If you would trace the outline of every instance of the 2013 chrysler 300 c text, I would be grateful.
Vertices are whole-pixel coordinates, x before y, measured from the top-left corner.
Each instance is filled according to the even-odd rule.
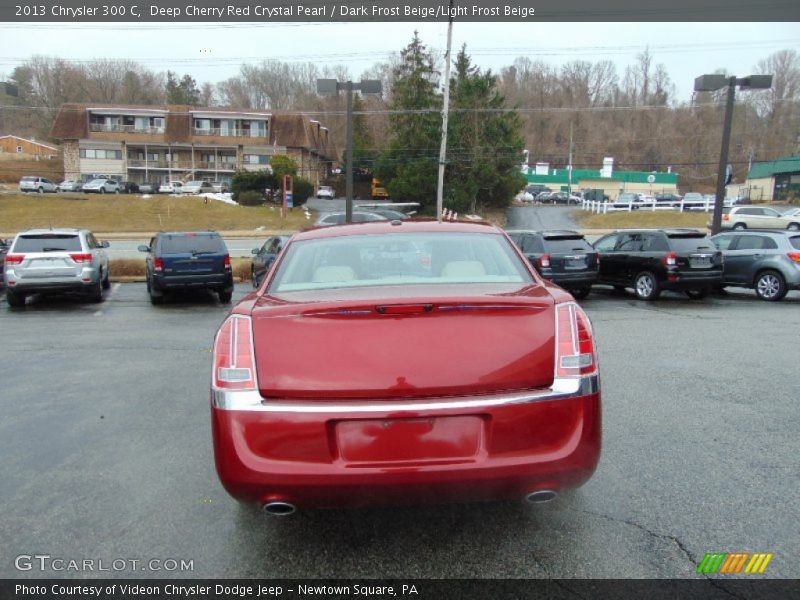
[[[601,445],[600,391],[597,360],[590,321],[568,293],[540,278],[502,230],[483,224],[393,221],[358,224],[311,230],[293,236],[257,290],[242,299],[219,329],[214,344],[211,404],[216,465],[222,484],[236,499],[262,504],[269,514],[288,514],[297,508],[485,500],[516,497],[537,501],[551,499],[561,490],[583,484],[596,469]]]

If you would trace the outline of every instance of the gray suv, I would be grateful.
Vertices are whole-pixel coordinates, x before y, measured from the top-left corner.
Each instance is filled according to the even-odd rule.
[[[794,232],[739,231],[721,233],[709,239],[724,253],[724,263],[723,286],[731,286],[753,288],[759,298],[769,301],[779,301],[792,289],[800,289],[800,234]]]
[[[6,300],[11,307],[24,306],[27,294],[76,291],[86,293],[92,302],[101,302],[103,298],[102,291],[109,288],[107,242],[99,242],[90,231],[73,229],[36,229],[17,234],[6,256],[3,275],[6,286]]]

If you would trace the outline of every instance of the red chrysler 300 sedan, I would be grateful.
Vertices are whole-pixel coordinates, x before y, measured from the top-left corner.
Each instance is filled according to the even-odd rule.
[[[520,498],[543,502],[562,490],[583,484],[596,469],[601,447],[600,386],[591,322],[567,292],[541,279],[502,230],[486,224],[425,221],[388,221],[314,229],[293,236],[257,290],[240,301],[218,331],[214,344],[211,405],[216,468],[226,490],[238,500],[260,503],[269,514],[285,514],[304,508]]]

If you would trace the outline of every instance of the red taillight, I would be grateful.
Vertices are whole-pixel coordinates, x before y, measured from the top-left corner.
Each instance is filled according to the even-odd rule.
[[[677,253],[673,251],[666,254],[661,260],[662,264],[669,266],[677,266]]]
[[[583,310],[574,301],[556,305],[556,366],[555,373],[556,377],[564,377],[586,375],[597,372],[597,364],[591,324]]]
[[[551,264],[550,261],[550,255],[546,254],[537,259],[537,266],[541,268],[549,268]]]
[[[214,345],[213,364],[214,369],[212,378],[214,387],[223,389],[244,390],[256,390],[256,381],[254,355],[254,346],[252,334],[252,325],[250,317],[241,315],[231,315],[223,324],[217,334]]]
[[[160,257],[155,257],[153,260],[153,267],[154,271],[163,271],[163,259]]]
[[[92,263],[92,253],[70,253],[70,257],[74,262],[79,263]]]
[[[729,214],[723,214],[722,216],[722,220],[727,221],[730,219]]]
[[[787,257],[792,261],[800,263],[800,252],[789,252],[788,254],[787,252]]]
[[[224,257],[224,268],[229,269],[231,268],[231,264],[230,257],[228,254],[225,254]]]
[[[25,258],[25,254],[8,254],[5,258],[5,264],[21,264]]]

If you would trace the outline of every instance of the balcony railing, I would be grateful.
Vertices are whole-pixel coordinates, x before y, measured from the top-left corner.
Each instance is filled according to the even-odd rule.
[[[166,128],[162,127],[154,127],[138,128],[134,125],[110,124],[112,125],[92,123],[90,126],[90,131],[95,132],[116,132],[140,134],[164,134]]]
[[[199,161],[195,159],[194,163],[186,160],[175,160],[171,161],[163,160],[149,160],[133,159],[129,158],[127,161],[128,168],[169,169],[187,171],[196,170],[219,171],[235,171],[240,166],[236,163]]]
[[[253,132],[250,130],[241,129],[205,128],[195,128],[193,130],[193,135],[204,136],[237,137],[254,138],[264,138],[268,137],[268,133],[266,131],[262,134]]]

